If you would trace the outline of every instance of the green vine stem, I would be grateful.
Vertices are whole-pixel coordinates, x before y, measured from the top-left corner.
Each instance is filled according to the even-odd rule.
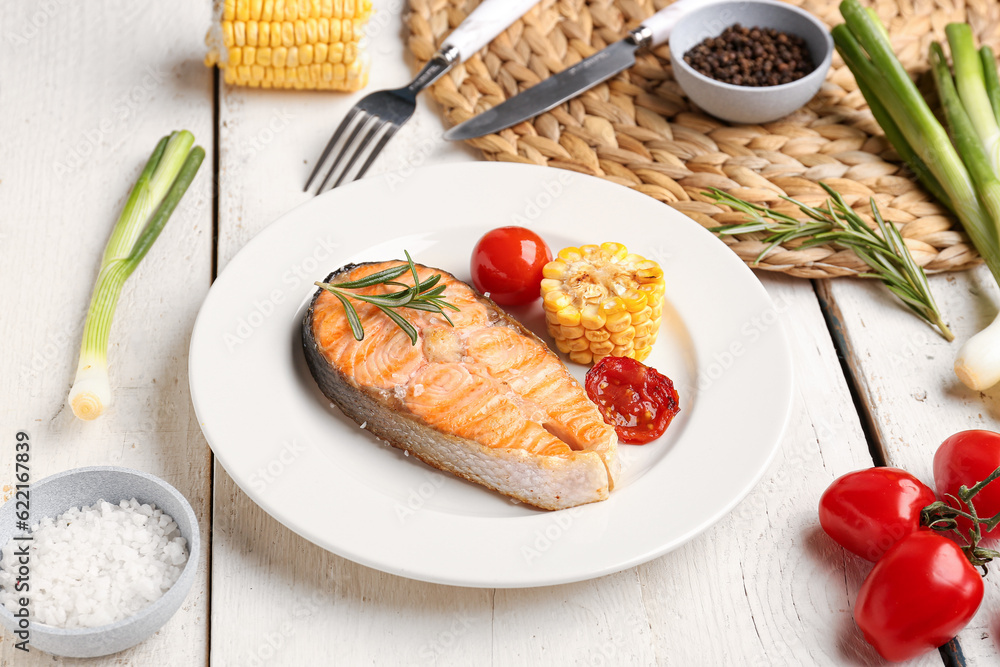
[[[982,536],[982,525],[988,533],[1000,524],[1000,512],[989,518],[980,518],[972,500],[981,490],[1000,476],[1000,466],[987,477],[970,488],[963,485],[959,488],[957,498],[950,494],[945,494],[960,507],[968,507],[968,513],[941,501],[937,501],[925,507],[921,513],[921,524],[939,532],[953,532],[963,538],[967,544],[961,548],[971,563],[977,567],[982,567],[985,575],[988,571],[986,565],[995,558],[1000,558],[1000,552],[979,546]],[[966,536],[959,530],[957,519],[960,517],[973,523]]]

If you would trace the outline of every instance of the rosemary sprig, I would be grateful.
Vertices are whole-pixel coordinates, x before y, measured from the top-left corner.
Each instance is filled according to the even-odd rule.
[[[955,337],[942,318],[923,270],[914,260],[896,227],[884,220],[874,199],[870,199],[870,206],[879,231],[874,230],[848,205],[840,194],[824,183],[819,183],[829,195],[825,207],[817,208],[788,197],[781,197],[798,207],[806,219],[799,219],[793,216],[742,200],[717,189],[705,194],[720,203],[742,212],[748,221],[744,223],[709,228],[713,232],[722,235],[737,235],[763,231],[767,246],[754,261],[754,265],[776,246],[800,239],[805,239],[798,247],[806,248],[830,243],[851,250],[872,269],[859,276],[879,280],[911,310],[938,330],[946,340],[951,341]]]
[[[417,330],[394,309],[403,308],[439,313],[448,323],[454,326],[444,308],[459,311],[458,307],[444,300],[445,285],[438,285],[442,274],[436,274],[421,282],[418,276],[415,265],[408,252],[404,250],[407,264],[377,272],[359,280],[332,284],[319,282],[314,283],[332,294],[343,304],[353,335],[357,341],[363,340],[365,334],[356,310],[348,299],[352,299],[374,305],[407,334],[414,346],[417,342]],[[377,295],[358,294],[350,291],[379,284],[397,286],[403,289],[385,294]],[[408,271],[411,271],[415,284],[411,286],[394,280]]]

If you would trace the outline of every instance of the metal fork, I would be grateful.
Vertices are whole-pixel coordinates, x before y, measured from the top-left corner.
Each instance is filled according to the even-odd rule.
[[[462,62],[483,47],[535,4],[539,0],[484,0],[448,37],[442,46],[408,86],[392,90],[380,91],[367,95],[351,109],[335,131],[307,180],[304,191],[308,190],[340,139],[351,128],[347,138],[315,193],[322,192],[332,177],[340,172],[332,187],[337,188],[344,180],[372,142],[378,139],[352,180],[362,177],[391,138],[412,115],[416,106],[416,95],[446,73],[457,63]]]

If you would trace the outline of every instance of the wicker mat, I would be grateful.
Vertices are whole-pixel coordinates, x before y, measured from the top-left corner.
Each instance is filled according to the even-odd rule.
[[[895,221],[917,261],[931,272],[965,269],[979,259],[955,220],[920,187],[886,142],[851,75],[837,55],[823,89],[806,107],[781,120],[765,125],[735,126],[706,115],[688,101],[673,78],[667,45],[640,55],[634,67],[546,114],[496,134],[469,141],[489,160],[545,165],[595,175],[630,187],[670,205],[708,227],[740,221],[742,216],[703,197],[705,188],[718,187],[743,199],[793,211],[779,196],[786,195],[814,205],[825,199],[819,180],[842,192],[849,203],[870,220],[867,200],[873,196],[886,218]],[[544,0],[482,51],[438,81],[430,91],[451,124],[459,123],[605,47],[669,1],[665,0]],[[1000,2],[994,0],[880,0],[873,5],[888,28],[901,63],[913,72],[926,71],[928,46],[933,39],[944,40],[944,26],[951,21],[969,21],[977,38],[1000,52]],[[802,249],[781,245],[767,254],[758,267],[808,278],[854,275],[866,267],[852,252],[824,246]],[[409,0],[410,49],[422,65],[446,36],[479,0]],[[801,0],[794,2],[832,25],[840,21],[836,0]],[[752,262],[765,247],[760,240],[725,238],[743,261]]]

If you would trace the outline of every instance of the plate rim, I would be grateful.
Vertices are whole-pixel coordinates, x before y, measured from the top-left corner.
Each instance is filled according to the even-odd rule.
[[[237,486],[257,505],[271,517],[300,536],[332,553],[374,569],[404,577],[433,583],[466,587],[513,588],[544,586],[578,582],[622,571],[657,558],[692,540],[727,516],[759,483],[777,456],[789,424],[794,403],[794,361],[789,350],[789,336],[782,322],[772,330],[785,354],[780,356],[780,369],[787,382],[782,385],[786,395],[774,439],[766,455],[740,490],[699,525],[655,548],[635,553],[631,556],[603,566],[563,576],[498,581],[411,570],[372,557],[342,544],[331,544],[330,540],[316,535],[284,512],[278,511],[264,495],[255,491],[242,474],[235,474],[226,454],[220,454],[211,437],[196,395],[201,393],[196,386],[195,351],[201,332],[210,316],[205,314],[212,295],[235,264],[238,257],[256,244],[270,229],[294,223],[303,209],[320,206],[319,202],[332,202],[353,192],[375,186],[369,184],[392,176],[395,172],[389,173],[330,191],[294,207],[263,227],[232,256],[213,284],[200,307],[190,338],[188,364],[188,373],[192,402],[199,425],[215,456]],[[416,174],[432,174],[435,182],[449,183],[449,172],[525,171],[532,170],[540,176],[551,176],[553,170],[542,166],[492,162],[458,162],[440,164],[404,171],[406,180]],[[569,181],[597,182],[594,187],[616,188],[623,197],[647,197],[628,188],[596,177],[570,172],[559,172]],[[773,300],[755,274],[732,252],[720,245],[731,260],[740,266],[768,306],[774,307]],[[676,209],[668,207],[662,212],[669,216],[675,216],[713,240],[718,240],[700,224]],[[476,173],[480,182],[487,182],[490,176]],[[556,513],[548,512],[539,516],[551,516]]]

